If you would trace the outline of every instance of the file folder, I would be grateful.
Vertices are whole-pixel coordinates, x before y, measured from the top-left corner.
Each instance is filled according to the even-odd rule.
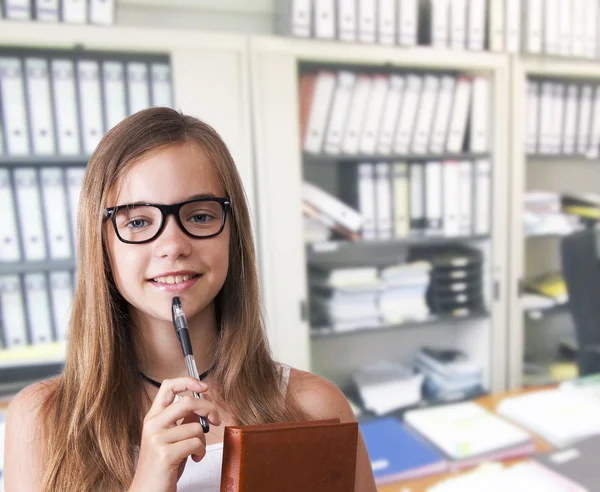
[[[37,21],[56,22],[60,21],[59,8],[59,0],[30,0],[35,2],[35,18]]]
[[[85,0],[62,0],[62,20],[67,23],[78,23],[82,24],[87,22],[88,12],[88,2]]]
[[[78,60],[77,67],[79,94],[79,100],[81,112],[82,129],[83,137],[83,146],[85,154],[91,155],[100,141],[104,133],[103,115],[100,82],[100,70],[99,63],[94,60]]]
[[[334,0],[314,0],[314,22],[313,20],[315,37],[323,39],[333,39],[336,37],[335,20],[335,4]]]
[[[127,63],[127,82],[129,102],[129,111],[131,115],[139,111],[150,107],[150,95],[149,86],[148,67],[146,63],[132,61]]]
[[[151,63],[151,84],[152,106],[157,107],[173,107],[173,92],[171,78],[171,66],[167,63]]]
[[[417,44],[419,19],[418,8],[418,0],[399,0],[397,12],[398,18],[398,44],[402,46],[416,46]]]
[[[89,0],[89,19],[92,24],[110,25],[114,23],[114,16],[115,0]]]
[[[72,167],[66,169],[67,194],[69,215],[69,220],[71,228],[71,233],[73,240],[73,251],[75,251],[75,240],[77,232],[77,218],[79,199],[85,173],[85,168],[81,167]]]
[[[72,242],[70,237],[66,195],[63,179],[63,172],[61,168],[44,168],[40,170],[40,178],[42,186],[42,193],[50,254],[50,258],[55,259],[65,259],[72,257],[71,246]]]
[[[53,59],[51,63],[52,81],[54,97],[54,110],[56,118],[56,129],[59,153],[62,155],[81,155],[80,137],[78,115],[79,111],[75,81],[75,70],[73,61],[65,59]]]
[[[51,155],[55,153],[54,117],[53,117],[50,84],[50,78],[47,60],[40,58],[27,58],[25,61],[25,66],[27,85],[27,95],[29,103],[30,127],[33,150],[34,154],[39,155]]]
[[[41,203],[38,182],[35,169],[29,168],[18,168],[14,170],[15,193],[17,200],[18,215],[25,259],[28,260],[41,260],[47,257],[44,229],[41,212]]]
[[[378,23],[377,28],[378,43],[384,45],[394,45],[396,42],[396,29],[397,13],[396,15],[397,0],[379,0],[377,12]]]
[[[21,282],[19,275],[5,275],[0,277],[0,309],[2,317],[2,330],[4,341],[4,346],[9,349],[26,346],[28,342],[26,321]]]
[[[375,170],[376,205],[377,237],[380,239],[391,239],[393,230],[392,218],[391,175],[390,163],[376,163]]]
[[[8,262],[20,260],[21,256],[17,224],[16,212],[9,170],[5,168],[0,168],[0,210],[3,210],[0,214],[0,262]]]
[[[325,153],[332,154],[340,154],[342,142],[347,121],[347,116],[350,109],[352,96],[356,78],[356,74],[348,71],[340,71],[337,75],[337,81],[327,127],[324,147]]]
[[[45,273],[30,273],[24,275],[25,295],[26,312],[31,335],[31,340],[32,344],[46,344],[53,341],[52,322],[50,311],[49,295]]]
[[[2,119],[5,126],[6,144],[7,153],[11,155],[25,155],[29,153],[29,137],[27,116],[26,112],[25,89],[24,78],[21,65],[21,59],[14,57],[0,57],[0,100],[2,100]]]
[[[126,96],[125,85],[125,69],[123,63],[115,61],[102,61],[102,82],[104,90],[104,105],[106,116],[106,124],[105,131],[107,132],[117,124],[129,115]]]
[[[376,0],[361,0],[358,4],[358,29],[359,41],[367,43],[374,43],[376,39]]]
[[[357,4],[355,0],[338,0],[337,7],[337,12],[338,38],[342,41],[351,42],[357,40],[357,18],[358,20]]]
[[[49,279],[51,295],[51,302],[53,321],[57,341],[62,341],[68,339],[68,328],[72,302],[72,293],[71,274],[67,271],[52,271],[49,275]]]
[[[16,20],[28,20],[32,18],[31,7],[30,0],[4,0],[5,6],[5,14],[7,19]]]

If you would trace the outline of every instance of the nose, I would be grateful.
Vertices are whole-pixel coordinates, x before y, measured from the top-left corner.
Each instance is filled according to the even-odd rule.
[[[160,235],[154,240],[154,250],[157,257],[164,258],[175,259],[187,256],[191,253],[192,248],[191,241],[192,239],[184,233],[179,226],[174,216],[169,216],[166,220],[164,227]]]

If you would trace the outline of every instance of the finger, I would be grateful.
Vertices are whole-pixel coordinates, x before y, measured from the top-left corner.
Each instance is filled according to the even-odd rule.
[[[175,443],[196,437],[200,438],[203,444],[206,445],[206,439],[200,423],[197,421],[195,422],[183,423],[179,425],[161,432],[160,437],[161,441],[168,444]]]
[[[193,437],[171,444],[170,444],[173,460],[183,460],[190,456],[197,462],[201,460],[206,453],[206,448],[202,441],[197,437]]]
[[[194,378],[188,377],[182,377],[184,378],[168,379],[163,381],[147,415],[147,417],[151,417],[159,413],[173,403],[175,398],[178,393],[182,393],[186,391],[201,393],[205,392],[208,388],[206,384],[199,381]]]
[[[166,408],[159,414],[154,417],[155,425],[161,428],[167,428],[175,426],[178,421],[187,417],[191,414],[190,419],[195,415],[196,420],[201,416],[207,417],[211,424],[218,426],[221,422],[218,410],[215,404],[206,400],[186,396],[173,403]]]

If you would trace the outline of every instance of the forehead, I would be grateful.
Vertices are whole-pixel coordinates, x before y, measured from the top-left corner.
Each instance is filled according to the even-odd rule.
[[[217,196],[225,196],[225,191],[215,172],[212,164],[201,147],[193,142],[186,142],[161,148],[140,159],[121,179],[112,195],[111,205],[116,205],[137,202],[144,202],[168,204],[182,201],[192,196],[200,194],[209,194]]]

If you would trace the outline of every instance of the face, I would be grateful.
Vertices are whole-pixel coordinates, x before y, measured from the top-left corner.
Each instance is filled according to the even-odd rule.
[[[204,239],[191,238],[181,230],[174,215],[169,215],[161,233],[155,240],[141,244],[127,244],[119,240],[110,220],[106,221],[107,246],[115,284],[121,294],[131,306],[133,319],[155,319],[171,322],[171,305],[173,296],[179,296],[188,318],[192,318],[210,306],[223,285],[227,274],[230,230],[228,217],[223,230],[219,235]],[[225,191],[200,147],[193,143],[188,142],[162,148],[136,163],[123,179],[117,193],[109,198],[108,207],[136,203],[149,203],[169,205],[186,201],[198,195],[225,197]]]

